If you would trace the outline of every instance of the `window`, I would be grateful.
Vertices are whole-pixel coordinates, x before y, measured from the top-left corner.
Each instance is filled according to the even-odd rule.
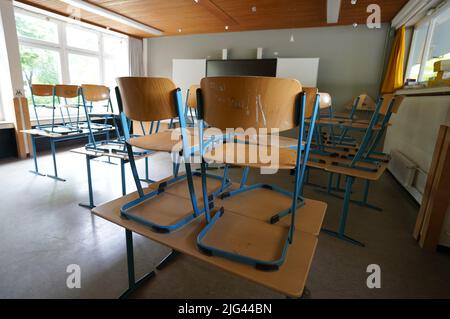
[[[110,87],[113,94],[113,88],[116,84],[115,77],[129,75],[128,50],[128,37],[93,27],[91,28],[69,20],[61,20],[52,16],[48,17],[16,7],[15,14],[17,33],[19,38],[21,62],[24,75],[26,95],[29,99],[29,106],[33,108],[29,86],[33,84],[102,84]],[[39,109],[39,118],[51,117],[52,111],[48,109]],[[49,103],[52,99],[46,98],[36,98],[36,103]],[[30,109],[30,117],[35,120],[34,110]],[[116,102],[112,95],[112,101],[115,106]],[[69,111],[76,113],[75,109]]]
[[[57,24],[48,20],[43,17],[32,16],[23,14],[18,12],[15,16],[17,32],[19,37],[22,37],[35,40],[39,40],[54,43],[58,43],[58,29]]]
[[[68,60],[69,66],[70,82],[73,84],[99,84],[101,83],[99,58],[95,56],[91,56],[78,54],[69,53]]]
[[[86,50],[98,52],[99,50],[99,38],[97,33],[90,30],[83,29],[78,27],[67,25],[66,27],[66,31],[67,45],[70,47]]]
[[[416,25],[414,32],[413,39],[408,62],[407,77],[410,79],[415,79],[420,82],[424,82],[436,76],[434,69],[434,63],[441,60],[450,59],[450,43],[449,39],[450,29],[450,6],[446,6],[435,14]]]

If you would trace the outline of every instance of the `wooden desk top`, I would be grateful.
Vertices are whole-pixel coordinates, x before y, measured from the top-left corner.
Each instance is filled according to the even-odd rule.
[[[48,132],[44,130],[36,129],[28,129],[19,131],[26,134],[42,136],[43,137],[56,138],[70,136],[74,136],[81,135],[79,136],[85,135],[89,133],[89,129],[82,129],[82,132],[74,132],[66,134]],[[111,131],[115,129],[113,128],[107,128],[109,129],[98,130],[94,130],[94,134],[104,131]]]
[[[105,152],[97,151],[93,150],[89,150],[84,147],[80,147],[80,148],[71,149],[70,152],[83,155],[88,155],[94,157],[108,156],[109,157],[121,159],[128,160],[128,155],[126,154],[118,153],[114,153],[111,151],[107,153]],[[156,153],[148,153],[150,154],[140,155],[136,155],[134,156],[136,160],[151,156],[155,154]],[[110,148],[110,150],[114,148],[113,146],[109,147],[105,146],[101,146],[103,147]]]
[[[368,123],[365,123],[363,119],[362,122],[358,122],[357,120],[353,121],[349,121],[345,119],[339,119],[331,118],[329,119],[321,119],[316,121],[316,124],[320,125],[337,126],[344,128],[365,129],[369,128],[368,127]],[[379,130],[381,129],[381,125],[377,124],[373,126],[373,130]]]
[[[147,227],[132,221],[124,219],[120,217],[120,207],[127,202],[137,198],[137,193],[133,193],[123,197],[98,206],[92,210],[94,214],[116,224],[189,256],[203,261],[240,277],[274,290],[287,296],[294,297],[300,297],[303,291],[318,240],[316,236],[303,232],[297,230],[294,235],[293,244],[289,247],[286,259],[284,263],[278,271],[270,272],[261,271],[251,266],[229,260],[224,258],[207,256],[199,251],[196,244],[196,240],[198,233],[202,230],[205,225],[205,221],[203,217],[198,218],[177,231],[169,234],[163,234],[155,232]],[[271,225],[276,232],[287,226],[281,224],[279,225]],[[223,222],[233,218],[233,212],[225,212],[228,216]],[[321,210],[326,211],[326,203],[321,203]]]
[[[382,175],[386,169],[388,164],[386,163],[382,163],[376,172],[363,170],[356,168],[352,168],[334,165],[327,163],[320,163],[312,161],[308,161],[308,166],[311,167],[324,170],[328,172],[333,173],[340,174],[357,178],[374,181],[378,180]]]

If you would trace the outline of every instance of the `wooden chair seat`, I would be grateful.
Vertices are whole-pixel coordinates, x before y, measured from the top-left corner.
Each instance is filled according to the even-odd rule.
[[[321,163],[312,161],[308,161],[308,166],[310,167],[324,170],[328,172],[333,173],[345,175],[368,180],[375,181],[379,179],[387,168],[387,163],[382,163],[376,172],[369,171],[363,170],[356,168],[352,168],[341,166],[334,165],[327,163]]]
[[[182,150],[181,133],[180,128],[174,129],[167,129],[151,134],[128,139],[129,144],[143,149],[156,151],[171,152],[178,152]],[[191,147],[195,146],[199,144],[198,133],[197,129],[192,128],[188,128],[187,130],[191,139],[189,143]],[[204,139],[206,140],[212,136],[208,134],[204,134]]]
[[[170,194],[178,196],[186,199],[190,199],[190,196],[187,181],[183,180],[168,186],[165,191]],[[207,186],[208,194],[211,194],[219,190],[221,186],[221,180],[213,178],[207,177]],[[202,190],[202,186],[201,177],[194,175],[193,178],[193,182],[196,195],[198,201],[203,201]]]
[[[348,121],[344,119],[343,120],[339,119],[321,119],[316,121],[316,125],[320,125],[337,126],[344,128],[363,129],[367,129],[368,125],[368,123],[360,123],[357,121]],[[377,124],[373,127],[373,130],[379,130],[382,128],[381,125]],[[306,121],[310,123],[310,119]]]
[[[252,144],[267,145],[273,144],[274,142],[270,138],[270,137],[261,138],[261,135],[243,136],[239,135],[234,138],[238,141]],[[298,140],[295,138],[286,137],[282,136],[278,136],[278,143],[279,147],[284,148],[296,147],[298,144]]]
[[[281,193],[262,188],[257,188],[230,197],[224,198],[222,204],[226,211],[231,211],[234,213],[265,222],[269,222],[272,216],[291,207],[292,203],[292,198]],[[305,199],[305,205],[297,209],[296,226],[297,230],[317,236],[319,235],[325,214],[322,203],[309,199]],[[291,222],[291,214],[280,220],[277,224],[282,225],[289,226]],[[236,184],[232,186],[235,189],[239,187]]]
[[[235,213],[231,211],[225,210],[223,215],[219,218],[211,229],[203,239],[203,244],[219,249],[263,261],[272,261],[281,258],[281,253],[286,242],[289,230],[289,227],[285,225],[272,225],[266,222],[254,219]]]
[[[131,145],[142,149],[155,151],[170,152],[174,151],[179,152],[182,148],[180,135],[175,133],[173,129],[172,129],[148,135],[132,138],[131,138],[126,142]]]
[[[243,167],[264,168],[277,167],[280,169],[293,169],[296,165],[296,151],[285,148],[276,148],[278,150],[279,154],[278,158],[274,158],[275,161],[266,163],[264,157],[262,160],[259,153],[268,155],[269,157],[275,149],[275,147],[260,145],[237,143],[224,143],[218,145],[210,151],[206,152],[203,157],[208,161],[212,161],[218,163],[224,163]],[[249,153],[251,149],[255,158],[250,158]]]
[[[94,112],[87,114],[91,117],[100,117],[113,116],[117,115],[115,113],[107,111],[101,111],[99,112]]]
[[[193,213],[192,203],[189,199],[179,197],[168,192],[164,192],[148,200],[143,202],[128,210],[128,213],[133,215],[163,226],[167,226],[175,224],[179,222],[189,215]],[[203,208],[202,202],[198,203]]]

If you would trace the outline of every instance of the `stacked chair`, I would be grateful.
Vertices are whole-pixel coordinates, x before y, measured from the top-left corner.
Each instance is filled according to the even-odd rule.
[[[60,85],[56,86],[47,84],[33,84],[30,86],[31,98],[37,123],[36,128],[50,133],[64,134],[75,133],[79,132],[81,130],[71,121],[66,123],[62,109],[67,106],[61,104],[60,97],[64,98],[67,94],[67,98],[78,97],[78,88],[73,93],[72,89],[68,89]],[[42,119],[40,119],[38,109],[43,109],[43,108],[52,110],[51,124],[42,124]],[[55,112],[58,107],[62,120],[63,124],[55,124]],[[79,107],[79,101],[73,106],[75,107]],[[39,97],[41,101],[36,101]]]
[[[368,203],[368,197],[370,181],[376,181],[382,176],[388,164],[390,159],[389,155],[376,151],[388,126],[392,114],[397,112],[404,97],[388,94],[380,98],[377,103],[372,117],[369,121],[361,120],[340,120],[334,123],[330,120],[317,120],[316,125],[320,126],[325,125],[337,128],[346,128],[364,132],[359,144],[355,143],[352,147],[345,143],[341,144],[334,141],[324,140],[320,138],[316,140],[317,144],[313,145],[310,158],[309,157],[308,167],[324,170],[328,173],[327,193],[331,194],[333,177],[335,173],[338,177],[335,190],[340,190],[340,176],[346,176],[346,186],[344,192],[343,205],[341,213],[340,223],[338,231],[323,230],[341,239],[360,246],[364,246],[364,244],[347,236],[345,231],[350,202],[354,202],[362,206],[368,207],[377,210],[381,209]],[[352,188],[354,181],[358,178],[364,180],[363,199],[359,201],[351,201]]]
[[[186,98],[186,102],[184,114],[186,115],[186,121],[189,126],[193,126],[195,125],[195,121],[197,117],[197,98],[196,94],[197,90],[201,87],[198,85],[191,85],[189,89],[187,91]]]
[[[126,77],[117,79],[123,104],[122,125],[128,125],[129,120],[149,122],[179,117],[180,128],[139,137],[124,136],[139,197],[120,208],[122,216],[147,226],[158,232],[174,232],[196,218],[205,218],[205,227],[196,237],[198,249],[212,258],[224,258],[254,266],[258,269],[269,271],[277,270],[284,262],[289,247],[300,231],[305,236],[318,236],[323,218],[304,208],[306,203],[302,196],[302,189],[313,132],[305,133],[305,119],[310,117],[314,126],[320,103],[320,95],[312,95],[312,103],[307,104],[307,95],[298,81],[289,79],[254,77],[218,77],[202,79],[200,88],[196,89],[197,111],[197,126],[193,128],[188,125],[185,106],[182,102],[181,92],[170,79]],[[172,177],[159,184],[157,189],[142,189],[133,156],[133,151],[136,147],[141,149],[170,152],[184,161],[185,175]],[[295,182],[292,190],[287,190],[272,184],[262,183],[247,185],[248,167],[272,170],[274,164],[277,169],[285,170],[296,169]],[[298,139],[291,139],[286,148],[279,145],[272,134],[298,127]],[[244,167],[244,172],[240,183],[231,183],[228,177],[228,166]],[[215,176],[207,173],[207,164],[212,162],[226,164],[222,176]],[[236,134],[234,129],[248,130],[252,128],[269,130],[261,135],[251,132],[249,140],[243,139],[241,133]],[[280,154],[271,162],[257,154],[255,158],[248,152],[252,149],[269,154]],[[274,206],[268,209],[267,205],[254,199],[260,198],[261,192],[265,201],[269,200]],[[192,165],[196,160],[200,166],[200,172],[193,172]],[[229,153],[230,149],[243,151],[244,157],[234,153]],[[271,217],[276,213],[283,214],[275,222]],[[301,218],[297,219],[297,212],[303,208]]]
[[[129,121],[146,122],[154,122],[171,119],[178,117],[185,126],[184,108],[180,91],[170,79],[160,78],[124,77],[117,79],[124,110],[121,114],[121,121],[125,135],[126,145],[132,172],[138,192],[139,198],[124,205],[121,209],[122,216],[150,227],[155,231],[164,233],[173,232],[192,220],[205,213],[206,208],[201,205],[202,199],[195,196],[196,192],[200,187],[201,182],[200,173],[193,173],[190,162],[185,163],[186,175],[180,175],[176,174],[171,178],[159,184],[157,190],[147,192],[142,188],[134,157],[133,148],[153,151],[173,153],[175,162],[181,153],[183,157],[190,157],[198,148],[198,139],[191,135],[192,145],[183,147],[187,140],[182,140],[180,130],[171,129],[138,137],[129,136]],[[215,199],[229,184],[225,171],[223,176],[207,175],[210,187],[204,192],[209,199]]]
[[[86,120],[86,128],[88,129],[89,137],[89,142],[85,147],[90,150],[93,150],[97,152],[104,152],[108,153],[112,149],[118,150],[124,143],[120,141],[120,134],[116,118],[113,108],[110,96],[110,91],[108,87],[100,85],[95,85],[83,84],[80,88],[80,93],[84,109]],[[108,134],[106,140],[97,141],[95,138],[95,132],[99,131],[104,131]],[[109,135],[109,131],[114,129],[116,134],[116,139],[110,140]],[[113,123],[109,125],[108,120]],[[101,123],[96,122],[101,120]]]

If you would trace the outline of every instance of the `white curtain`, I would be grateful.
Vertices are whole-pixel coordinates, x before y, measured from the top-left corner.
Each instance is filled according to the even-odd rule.
[[[144,72],[143,51],[143,42],[142,40],[130,37],[129,40],[129,57],[130,75],[133,76],[144,76]]]

